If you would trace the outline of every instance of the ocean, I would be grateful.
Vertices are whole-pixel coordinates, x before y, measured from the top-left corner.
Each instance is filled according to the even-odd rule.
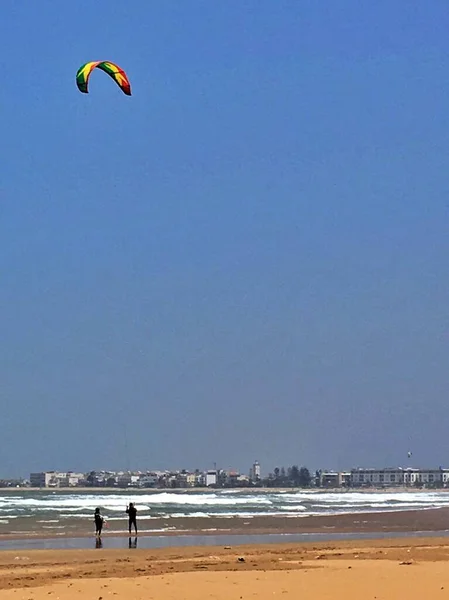
[[[208,532],[207,519],[219,519],[223,524],[220,530],[226,531],[226,520],[239,517],[248,525],[254,517],[280,517],[295,519],[311,516],[368,513],[429,509],[449,506],[449,493],[444,491],[305,491],[233,490],[201,491],[169,491],[165,490],[145,491],[131,490],[61,491],[53,490],[29,491],[19,490],[0,494],[0,534],[22,534],[53,536],[82,534],[92,531],[94,509],[99,506],[106,519],[105,532],[113,534],[125,531],[127,523],[125,509],[128,502],[134,502],[138,510],[138,519],[140,531],[154,534],[181,533],[188,530],[189,520],[195,521],[195,529],[201,521],[200,531]]]

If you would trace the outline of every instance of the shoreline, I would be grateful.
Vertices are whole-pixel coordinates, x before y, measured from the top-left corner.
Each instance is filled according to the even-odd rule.
[[[424,531],[419,532],[347,533],[334,533],[272,534],[228,535],[222,534],[210,535],[144,536],[137,537],[125,535],[108,537],[99,539],[93,536],[80,538],[63,538],[11,540],[0,540],[0,558],[6,552],[60,552],[83,551],[120,552],[126,549],[142,552],[187,548],[198,551],[205,552],[207,548],[219,547],[225,549],[233,548],[237,551],[244,547],[268,546],[316,544],[332,544],[347,542],[355,544],[362,543],[371,543],[388,540],[409,544],[414,540],[431,540],[440,539],[449,545],[449,532],[439,531],[434,532]]]

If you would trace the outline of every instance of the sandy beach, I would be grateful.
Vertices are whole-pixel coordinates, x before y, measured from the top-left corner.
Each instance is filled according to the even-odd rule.
[[[90,519],[83,530],[78,527],[58,534],[18,530],[0,535],[0,542],[5,549],[0,552],[0,599],[28,600],[92,598],[98,600],[121,598],[171,600],[286,599],[388,599],[449,598],[449,507],[418,510],[372,512],[321,516],[299,516],[292,518],[279,516],[178,518],[176,532],[157,533],[157,527],[169,523],[170,519],[152,519],[153,530],[140,533],[138,547],[128,546],[126,527],[118,533],[105,530],[102,547],[96,548]],[[338,533],[367,539],[331,539]],[[277,534],[280,539],[270,543],[261,534]],[[170,547],[150,547],[162,540],[170,540]],[[281,535],[304,534],[299,541]],[[66,539],[67,549],[58,549],[57,542]],[[227,531],[226,546],[219,534]],[[395,535],[422,536],[394,538]],[[70,545],[77,538],[79,546]],[[49,546],[35,545],[43,541]]]
[[[381,541],[347,542],[316,544],[194,548],[147,551],[143,550],[35,551],[0,553],[0,599],[28,600],[92,598],[96,600],[105,600],[109,598],[210,600],[249,599],[271,600],[275,597],[290,599],[388,599],[449,598],[449,543],[446,539],[386,540]]]

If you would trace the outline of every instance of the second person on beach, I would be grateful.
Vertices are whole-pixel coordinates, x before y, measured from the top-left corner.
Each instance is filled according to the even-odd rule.
[[[136,519],[137,515],[137,510],[134,505],[133,503],[129,503],[128,507],[126,509],[126,513],[128,514],[129,524],[129,534],[131,534],[131,530],[133,526],[134,527],[136,536],[137,534],[137,523]]]
[[[96,531],[96,536],[100,537],[102,532],[102,530],[104,523],[104,518],[101,514],[100,512],[100,508],[99,507],[95,509],[94,518],[95,525]]]

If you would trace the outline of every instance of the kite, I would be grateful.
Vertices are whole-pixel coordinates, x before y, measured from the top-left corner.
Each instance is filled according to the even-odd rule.
[[[108,61],[92,61],[94,62],[89,62],[81,66],[78,71],[76,77],[76,82],[79,90],[83,93],[88,93],[88,82],[91,74],[94,69],[97,68],[107,73],[119,86],[125,95],[131,96],[131,88],[129,80],[125,72],[117,65]]]

